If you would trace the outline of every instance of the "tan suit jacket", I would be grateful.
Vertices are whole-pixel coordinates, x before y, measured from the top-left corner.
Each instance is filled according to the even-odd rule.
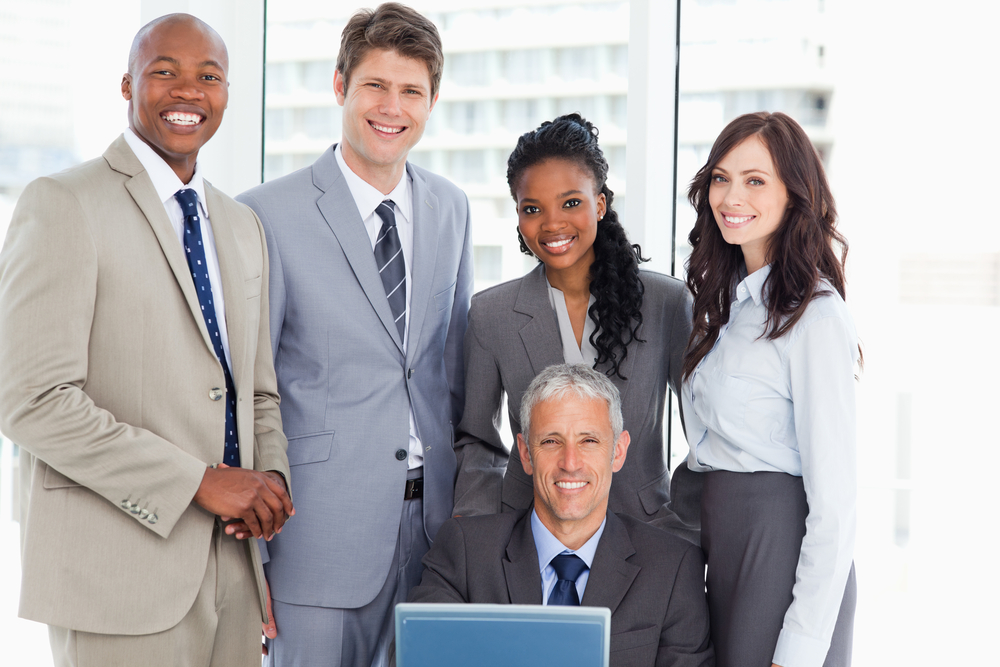
[[[81,631],[115,634],[147,634],[173,627],[191,607],[205,574],[215,517],[192,502],[207,464],[222,461],[226,402],[216,398],[225,386],[222,368],[213,352],[183,250],[150,179],[122,136],[100,158],[30,184],[17,204],[0,259],[0,431],[22,447],[22,617]],[[243,467],[288,473],[268,331],[268,266],[262,228],[253,213],[205,183],[206,202],[216,243],[224,293]],[[256,572],[261,573],[258,545],[248,542]],[[259,573],[257,587],[263,601],[263,582]]]

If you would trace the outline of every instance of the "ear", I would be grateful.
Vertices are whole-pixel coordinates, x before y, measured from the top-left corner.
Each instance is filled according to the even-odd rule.
[[[440,92],[433,97],[430,106],[428,110],[428,113],[432,112],[439,98],[439,96]]]
[[[521,462],[524,473],[530,476],[534,473],[533,472],[528,445],[520,432],[517,436],[517,444]]]
[[[343,106],[346,98],[346,90],[347,82],[339,70],[334,71],[333,87],[336,97],[338,105]]]
[[[603,218],[606,212],[607,205],[606,202],[606,196],[602,191],[597,198],[597,214],[599,220]]]
[[[630,436],[627,430],[621,433],[615,445],[614,455],[612,461],[612,469],[614,473],[620,471],[624,464],[626,459],[627,450],[630,443]]]
[[[132,79],[131,74],[125,73],[122,80],[121,85],[121,89],[122,95],[125,100],[131,101],[132,97],[132,93],[131,89]]]

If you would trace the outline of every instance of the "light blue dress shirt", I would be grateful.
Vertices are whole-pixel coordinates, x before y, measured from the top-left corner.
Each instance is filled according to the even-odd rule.
[[[762,289],[771,267],[766,266],[748,276],[736,287],[729,322],[722,327],[715,345],[685,381],[682,398],[690,449],[688,464],[693,471],[726,470],[736,472],[776,471],[802,477],[809,508],[793,592],[793,601],[784,618],[773,661],[785,667],[821,667],[828,651],[853,558],[856,526],[856,456],[855,369],[858,356],[858,341],[853,321],[842,298],[827,281],[819,286],[830,293],[815,297],[789,332],[774,341],[764,337],[767,312]]]
[[[551,563],[554,557],[561,554],[575,554],[586,563],[587,569],[581,573],[576,582],[576,587],[579,598],[582,602],[598,543],[606,524],[606,518],[592,537],[579,549],[575,551],[567,548],[543,525],[536,512],[532,508],[531,519],[531,526],[537,554],[542,583],[542,604],[545,605],[557,581],[555,570]]]

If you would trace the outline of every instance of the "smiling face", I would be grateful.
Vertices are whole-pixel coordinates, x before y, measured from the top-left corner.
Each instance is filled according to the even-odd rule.
[[[128,102],[129,127],[171,166],[182,182],[188,183],[193,175],[198,151],[214,135],[220,124],[228,101],[228,57],[224,43],[216,33],[192,17],[164,21],[154,26],[141,40],[130,61],[130,71],[123,76],[122,95]]]
[[[515,190],[517,205],[518,227],[527,247],[546,265],[546,272],[550,279],[565,271],[588,273],[594,258],[593,246],[597,232],[598,220],[603,217],[606,209],[606,199],[604,193],[598,193],[593,175],[575,162],[557,158],[552,158],[526,168],[522,174]]]
[[[722,158],[712,171],[709,189],[709,202],[722,235],[727,243],[741,245],[748,272],[752,273],[766,265],[769,240],[781,224],[789,201],[786,187],[779,178],[769,151],[756,134],[741,142]]]
[[[334,87],[338,103],[344,107],[342,138],[343,156],[349,167],[364,180],[386,194],[396,186],[402,176],[409,151],[419,141],[436,99],[431,94],[431,82],[427,65],[422,61],[402,56],[394,51],[375,49],[368,53],[351,73],[350,81],[346,81],[339,71],[335,72]]]
[[[597,531],[606,514],[612,474],[620,470],[625,461],[630,436],[626,430],[615,441],[606,400],[580,397],[573,389],[562,394],[537,403],[531,411],[530,430],[527,443],[520,433],[517,438],[520,457],[525,473],[533,477],[534,508],[543,524],[566,546],[572,549],[578,548]]]

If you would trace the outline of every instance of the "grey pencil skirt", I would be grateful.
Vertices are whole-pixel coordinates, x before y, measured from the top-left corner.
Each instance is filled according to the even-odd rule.
[[[705,474],[701,503],[702,543],[707,562],[707,586],[712,638],[716,654],[717,667],[770,667],[785,613],[792,602],[792,591],[808,510],[802,479],[788,474],[772,472],[741,473],[714,471]],[[853,563],[824,667],[850,667],[851,661],[856,591]]]

